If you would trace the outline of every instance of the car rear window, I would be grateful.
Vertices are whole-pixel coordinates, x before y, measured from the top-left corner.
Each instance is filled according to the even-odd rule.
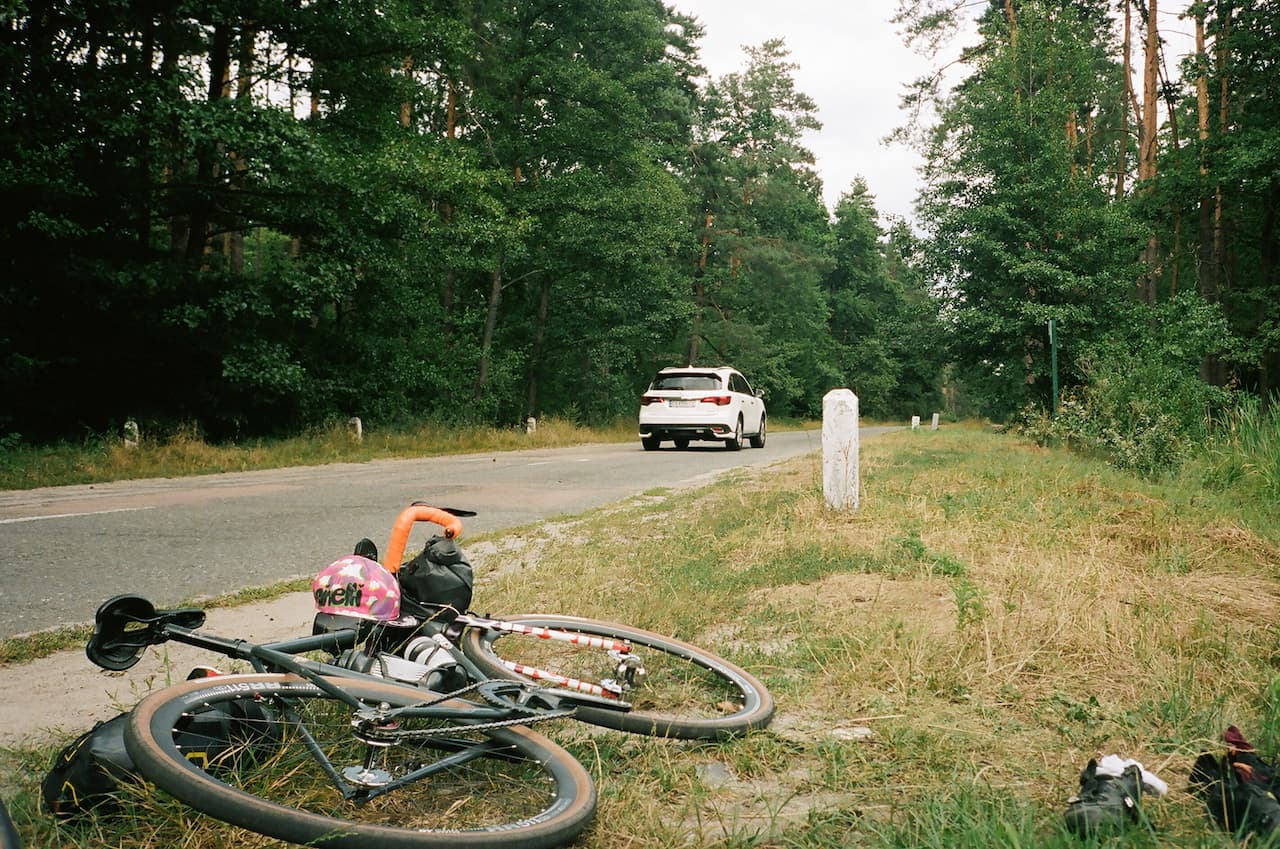
[[[694,374],[664,374],[655,378],[652,385],[652,389],[657,390],[714,390],[722,388],[720,380],[716,375]]]

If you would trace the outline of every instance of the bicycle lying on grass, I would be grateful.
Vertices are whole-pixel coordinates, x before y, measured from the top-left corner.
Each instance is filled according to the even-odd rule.
[[[172,640],[248,662],[256,672],[197,678],[149,694],[133,709],[125,728],[125,744],[141,775],[196,810],[241,827],[299,844],[360,848],[517,847],[536,849],[568,843],[589,824],[597,802],[593,782],[584,767],[558,744],[525,726],[566,717],[634,733],[693,739],[724,739],[767,725],[774,700],[758,680],[734,665],[685,642],[627,626],[563,616],[484,617],[409,604],[420,616],[387,609],[380,617],[317,616],[316,634],[267,645],[201,633],[205,613],[197,609],[159,610],[139,595],[110,598],[99,610],[86,653],[95,664],[110,670],[129,669],[148,647]],[[414,522],[441,524],[446,542],[458,536],[462,523],[449,511],[418,504],[400,514],[387,552],[387,571],[394,573]],[[316,580],[363,569],[362,593],[381,578],[376,561],[354,556],[336,563]],[[357,602],[345,585],[324,584],[317,601]]]

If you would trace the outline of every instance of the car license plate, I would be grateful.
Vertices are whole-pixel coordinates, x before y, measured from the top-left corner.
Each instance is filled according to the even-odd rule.
[[[693,407],[695,402],[691,400],[686,400],[674,399],[669,402],[671,407]]]

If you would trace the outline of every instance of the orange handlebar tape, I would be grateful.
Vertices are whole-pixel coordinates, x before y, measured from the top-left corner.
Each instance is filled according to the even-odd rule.
[[[396,572],[400,567],[411,530],[414,524],[420,521],[427,521],[442,526],[446,538],[456,538],[461,534],[463,525],[459,518],[441,509],[424,505],[412,505],[400,513],[395,522],[383,565],[391,572]]]

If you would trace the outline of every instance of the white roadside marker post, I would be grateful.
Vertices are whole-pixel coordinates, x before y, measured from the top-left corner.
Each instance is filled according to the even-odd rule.
[[[833,389],[824,396],[822,436],[824,497],[829,508],[856,511],[859,503],[859,427],[858,398],[850,389]]]

